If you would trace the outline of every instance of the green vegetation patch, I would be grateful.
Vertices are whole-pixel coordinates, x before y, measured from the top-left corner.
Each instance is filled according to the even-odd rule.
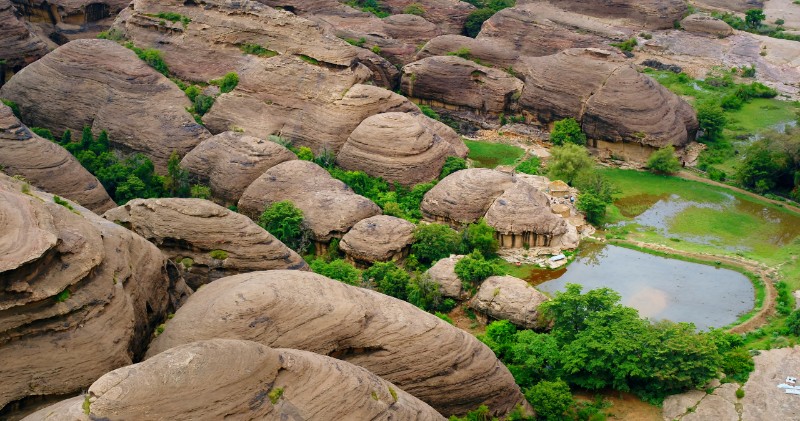
[[[268,393],[268,396],[272,404],[275,405],[278,401],[283,395],[284,391],[284,388],[275,388]]]
[[[192,20],[188,17],[174,12],[160,12],[156,14],[145,14],[148,16],[166,20],[175,23],[180,22],[185,29]]]
[[[257,44],[252,44],[248,43],[240,46],[240,50],[245,54],[249,54],[267,58],[273,57],[279,55],[279,53],[273,50],[268,49]]]
[[[524,154],[524,150],[516,146],[498,143],[483,142],[464,139],[464,142],[469,150],[468,158],[471,159],[476,167],[487,168],[494,168],[500,165],[511,165],[518,161]]]
[[[228,253],[223,250],[217,249],[210,252],[209,251],[209,256],[214,259],[220,260],[224,260],[228,258]]]
[[[167,65],[163,58],[161,51],[154,49],[142,49],[135,46],[132,42],[128,42],[123,45],[127,48],[130,49],[142,60],[157,71],[168,77],[169,77],[169,70]]]
[[[70,298],[71,294],[69,290],[67,288],[55,296],[55,300],[60,303],[66,301]]]

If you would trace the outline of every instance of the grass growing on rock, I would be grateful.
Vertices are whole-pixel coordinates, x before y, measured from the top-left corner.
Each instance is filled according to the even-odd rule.
[[[476,167],[487,168],[494,168],[500,165],[511,165],[517,162],[524,154],[524,150],[516,146],[498,143],[483,142],[464,139],[464,142],[469,150],[468,158],[472,160]]]

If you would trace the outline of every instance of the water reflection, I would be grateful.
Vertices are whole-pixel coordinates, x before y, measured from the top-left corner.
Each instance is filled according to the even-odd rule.
[[[530,279],[532,283],[538,283],[537,288],[550,294],[564,289],[567,283],[576,283],[584,286],[584,291],[607,286],[621,294],[623,304],[636,308],[642,316],[657,320],[666,319],[678,322],[692,322],[700,329],[725,326],[735,321],[739,315],[751,310],[754,302],[754,289],[749,280],[743,275],[735,271],[655,256],[621,247],[596,244],[587,244],[582,247],[577,258],[566,270],[552,271],[535,271]]]

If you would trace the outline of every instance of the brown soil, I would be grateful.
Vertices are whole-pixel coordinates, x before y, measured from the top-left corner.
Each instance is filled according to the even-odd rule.
[[[609,419],[613,419],[629,421],[663,421],[662,409],[658,407],[642,401],[634,395],[626,393],[610,390],[598,392],[578,390],[573,392],[576,400],[581,400],[592,401],[598,394],[613,405],[604,411],[609,415]]]

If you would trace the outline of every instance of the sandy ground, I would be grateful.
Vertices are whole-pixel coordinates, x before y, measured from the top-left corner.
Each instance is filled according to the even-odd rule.
[[[773,25],[777,19],[782,19],[786,22],[782,25],[788,30],[800,30],[800,5],[796,4],[793,4],[793,0],[766,0],[764,7],[764,11],[767,17],[766,22]]]

